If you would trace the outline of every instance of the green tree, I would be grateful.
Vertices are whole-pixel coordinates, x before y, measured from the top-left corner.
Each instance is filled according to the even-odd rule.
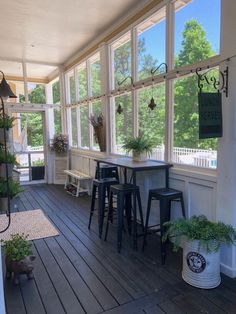
[[[200,140],[198,138],[198,129],[199,125],[198,114],[198,91],[197,76],[193,75],[185,78],[176,80],[174,87],[174,147],[199,148],[216,148],[216,139]],[[207,59],[215,54],[206,38],[206,34],[202,26],[195,20],[192,20],[186,23],[183,35],[182,48],[179,54],[176,58],[175,63],[176,67],[192,64],[198,61]],[[212,87],[206,86],[204,90],[207,91],[213,91]]]

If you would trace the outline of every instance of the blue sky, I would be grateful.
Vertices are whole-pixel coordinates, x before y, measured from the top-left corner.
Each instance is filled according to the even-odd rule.
[[[217,53],[219,52],[220,32],[220,6],[221,0],[194,0],[182,9],[176,12],[175,19],[175,55],[177,55],[181,48],[182,35],[184,28],[185,23],[190,20],[195,19],[201,24],[206,32],[207,40],[211,43],[213,50]],[[147,50],[145,50],[158,60],[158,64],[159,64],[165,61],[164,49],[165,43],[165,24],[166,23],[162,22],[143,34],[145,41]]]

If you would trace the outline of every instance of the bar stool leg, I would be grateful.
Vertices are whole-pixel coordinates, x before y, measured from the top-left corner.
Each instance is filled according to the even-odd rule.
[[[166,244],[162,242],[162,237],[164,233],[164,228],[163,224],[167,221],[169,220],[170,214],[170,202],[167,200],[162,199],[161,201],[160,199],[160,229],[161,253],[161,261],[163,266],[165,264],[166,252]]]
[[[146,216],[146,220],[144,230],[144,234],[143,245],[142,249],[144,252],[144,250],[146,243],[146,239],[148,227],[149,218],[150,214],[151,205],[152,197],[150,193],[149,192],[148,201]]]
[[[142,206],[141,201],[140,192],[139,189],[136,195],[137,195],[137,200],[139,209],[139,213],[141,222],[142,231],[144,232],[144,222],[143,217]]]
[[[94,212],[95,205],[96,193],[96,187],[97,186],[93,185],[92,192],[92,199],[91,204],[90,215],[88,229],[90,229],[92,217]]]
[[[183,194],[180,199],[182,210],[182,214],[184,218],[186,218],[185,209],[183,197]]]
[[[111,216],[113,215],[112,211],[113,213],[113,194],[111,190],[109,193],[108,209],[107,221],[105,235],[104,241],[108,240],[107,239],[108,232],[109,226],[109,221],[111,220]]]
[[[101,239],[103,228],[104,214],[105,202],[105,198],[106,190],[103,185],[99,185],[98,190],[98,198],[99,196],[98,203],[98,218],[99,232],[99,236]]]
[[[118,222],[117,239],[117,247],[118,253],[120,253],[122,240],[123,221],[124,203],[124,195],[125,194],[121,193],[117,195],[117,214]]]
[[[127,221],[129,236],[131,233],[131,228],[132,230],[131,223],[131,211],[132,205],[131,194],[127,194],[125,198],[125,212]]]
[[[135,207],[134,206],[136,199],[137,195],[136,197],[136,191],[134,191],[133,194],[133,207],[132,205],[133,213],[133,245],[135,250],[137,250],[137,212]]]

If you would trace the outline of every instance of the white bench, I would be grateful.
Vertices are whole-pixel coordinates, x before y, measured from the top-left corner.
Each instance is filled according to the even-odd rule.
[[[68,185],[69,184],[75,187],[76,188],[76,192],[75,196],[78,197],[80,192],[87,192],[89,196],[90,194],[91,196],[91,185],[92,177],[77,170],[64,170],[64,172],[66,175],[66,179],[64,187],[66,190]],[[81,181],[85,182],[86,188],[82,188],[80,185]]]

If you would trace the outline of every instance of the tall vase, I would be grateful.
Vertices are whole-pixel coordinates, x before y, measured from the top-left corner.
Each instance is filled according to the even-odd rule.
[[[102,126],[97,126],[99,127],[94,127],[94,129],[95,137],[99,146],[101,152],[105,152],[106,150],[106,139],[105,128]]]

